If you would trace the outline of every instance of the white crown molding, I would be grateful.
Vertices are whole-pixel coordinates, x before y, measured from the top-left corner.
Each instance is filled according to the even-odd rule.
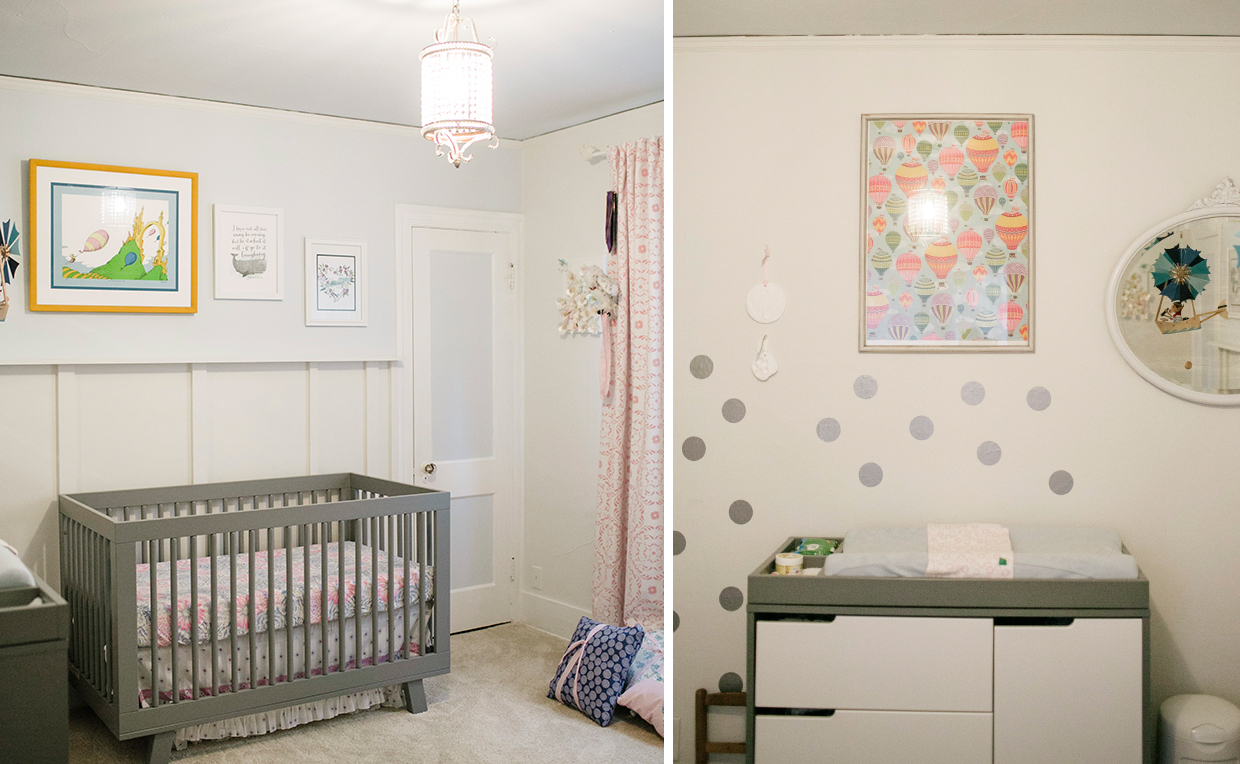
[[[94,86],[0,75],[0,90],[33,93],[176,109],[307,124],[349,128],[376,133],[410,136],[422,140],[420,127],[277,109],[259,106],[236,104],[185,97],[147,93]],[[500,138],[501,146],[511,148],[521,146],[521,140]]]
[[[838,51],[862,51],[879,49],[958,50],[996,51],[1018,48],[1022,50],[1065,50],[1131,52],[1186,51],[1229,53],[1240,53],[1240,37],[1054,35],[840,35],[833,36],[698,37],[673,38],[673,47],[676,52],[695,53],[723,52],[750,49],[814,49]]]

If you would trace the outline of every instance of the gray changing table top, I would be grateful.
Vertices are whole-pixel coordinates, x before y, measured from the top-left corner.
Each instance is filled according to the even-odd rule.
[[[1138,568],[1138,578],[1121,580],[1083,579],[1018,579],[1014,580],[825,576],[773,576],[775,554],[794,550],[801,536],[790,537],[748,576],[748,602],[750,610],[790,605],[817,606],[930,608],[1013,608],[1043,610],[1149,610],[1148,580]],[[827,558],[806,556],[806,566],[821,567]]]

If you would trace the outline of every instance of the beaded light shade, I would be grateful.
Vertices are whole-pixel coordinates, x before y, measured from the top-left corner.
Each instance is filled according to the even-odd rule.
[[[456,168],[472,158],[463,154],[475,142],[490,140],[492,149],[499,145],[492,122],[492,48],[478,41],[473,20],[460,17],[459,2],[455,2],[442,28],[435,32],[435,42],[421,51],[421,102],[422,136],[436,143],[436,155],[446,155]]]
[[[928,190],[913,194],[908,200],[906,231],[910,237],[921,240],[938,238],[949,234],[949,209],[943,194]]]

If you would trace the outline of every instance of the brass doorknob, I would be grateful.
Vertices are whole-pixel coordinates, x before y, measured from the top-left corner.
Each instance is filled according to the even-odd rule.
[[[437,466],[433,463],[426,463],[423,467],[423,471],[428,475],[434,474]]]

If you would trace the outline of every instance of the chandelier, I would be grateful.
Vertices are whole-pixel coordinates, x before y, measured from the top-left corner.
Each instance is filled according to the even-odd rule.
[[[436,30],[434,43],[427,46],[421,51],[421,112],[423,137],[436,143],[436,156],[446,155],[455,167],[472,159],[463,153],[477,141],[491,140],[491,148],[499,147],[492,121],[492,48],[478,41],[473,21],[460,15],[459,0],[454,0],[453,6],[441,29]]]

